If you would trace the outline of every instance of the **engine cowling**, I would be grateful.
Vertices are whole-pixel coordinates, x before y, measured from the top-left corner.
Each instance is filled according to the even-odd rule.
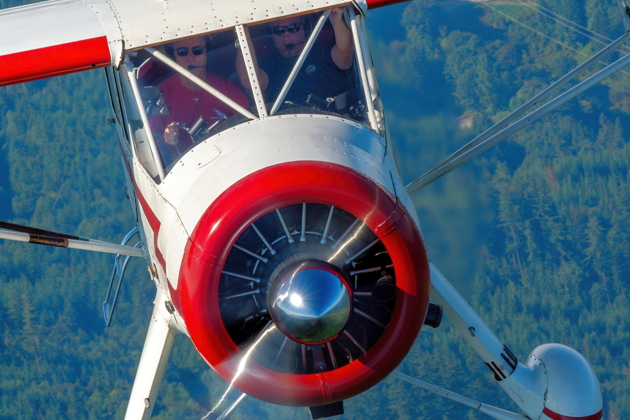
[[[184,319],[191,339],[202,356],[224,380],[247,394],[272,403],[295,406],[321,405],[349,398],[370,388],[389,374],[407,354],[422,326],[428,306],[430,281],[428,261],[420,232],[407,211],[386,189],[352,169],[331,163],[299,161],[271,166],[253,173],[231,186],[212,203],[195,228],[186,247],[180,273],[176,305]]]

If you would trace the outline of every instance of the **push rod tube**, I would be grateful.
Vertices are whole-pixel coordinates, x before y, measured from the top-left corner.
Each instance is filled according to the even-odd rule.
[[[413,194],[448,173],[499,143],[511,135],[534,122],[543,116],[554,110],[607,77],[623,68],[630,63],[630,53],[612,64],[608,66],[562,94],[551,100],[536,110],[507,127],[473,146],[462,152],[457,152],[452,156],[446,159],[441,163],[421,177],[409,184],[405,188],[408,194]]]

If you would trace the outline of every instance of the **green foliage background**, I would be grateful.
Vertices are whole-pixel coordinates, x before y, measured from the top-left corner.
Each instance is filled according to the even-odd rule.
[[[579,350],[591,363],[601,381],[607,420],[627,419],[630,409],[630,320],[630,201],[629,172],[630,75],[618,73],[482,156],[420,192],[414,198],[431,258],[522,362],[540,343],[559,342]],[[408,183],[523,102],[603,46],[538,13],[521,1],[472,4],[467,2],[417,0],[368,13],[372,47],[402,176]],[[122,418],[149,320],[154,289],[141,262],[131,263],[112,328],[104,328],[100,307],[110,277],[112,257],[73,250],[60,250],[4,241],[0,248],[0,419],[83,419]],[[0,93],[0,219],[118,243],[135,222],[123,190],[122,168],[113,130],[104,123],[109,111],[102,71],[93,71],[3,88]],[[490,372],[446,320],[439,329],[426,328],[399,370],[487,403],[519,411],[494,382]],[[159,419],[201,418],[220,400],[226,386],[201,360],[186,338],[177,338],[154,416]],[[346,419],[482,419],[486,416],[388,378],[370,391],[345,403]],[[624,31],[614,0],[577,2],[540,0],[538,4],[611,39]],[[309,418],[307,410],[279,407],[247,399],[230,418]],[[463,114],[473,121],[470,129],[457,124]],[[11,7],[18,2],[0,0],[0,7]]]

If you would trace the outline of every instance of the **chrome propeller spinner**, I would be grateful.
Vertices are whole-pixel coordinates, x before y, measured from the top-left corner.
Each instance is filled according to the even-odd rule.
[[[298,342],[306,344],[315,344],[327,342],[337,337],[349,320],[352,310],[351,292],[347,283],[342,274],[332,266],[318,261],[306,261],[287,268],[279,267],[279,275],[271,279],[268,297],[268,306],[271,317],[277,327],[290,338]]]

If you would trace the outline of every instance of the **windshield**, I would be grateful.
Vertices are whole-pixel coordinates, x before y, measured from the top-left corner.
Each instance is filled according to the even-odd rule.
[[[235,60],[237,53],[235,45],[236,38],[233,29],[210,35],[187,38],[176,42],[164,44],[154,49],[146,49],[153,56],[140,67],[138,73],[142,96],[150,126],[164,164],[167,168],[196,143],[206,137],[222,123],[239,116],[241,121],[257,117],[248,111],[249,105],[248,97],[241,87],[232,79],[235,74]]]
[[[305,15],[290,16],[282,19],[246,26],[239,26],[211,34],[192,37],[135,52],[131,59],[143,110],[152,135],[153,149],[159,152],[164,173],[168,172],[175,162],[196,144],[223,130],[249,120],[281,114],[319,113],[335,115],[361,123],[383,135],[382,115],[371,63],[363,50],[366,44],[359,17],[352,7],[341,7]]]
[[[362,122],[366,120],[366,109],[363,89],[356,61],[355,44],[345,8],[337,8],[324,12],[289,17],[249,27],[255,59],[253,62],[267,110],[270,114],[283,113],[310,113],[314,111],[330,112]],[[245,71],[245,63],[237,61],[238,80],[247,92],[252,92],[248,75]]]

